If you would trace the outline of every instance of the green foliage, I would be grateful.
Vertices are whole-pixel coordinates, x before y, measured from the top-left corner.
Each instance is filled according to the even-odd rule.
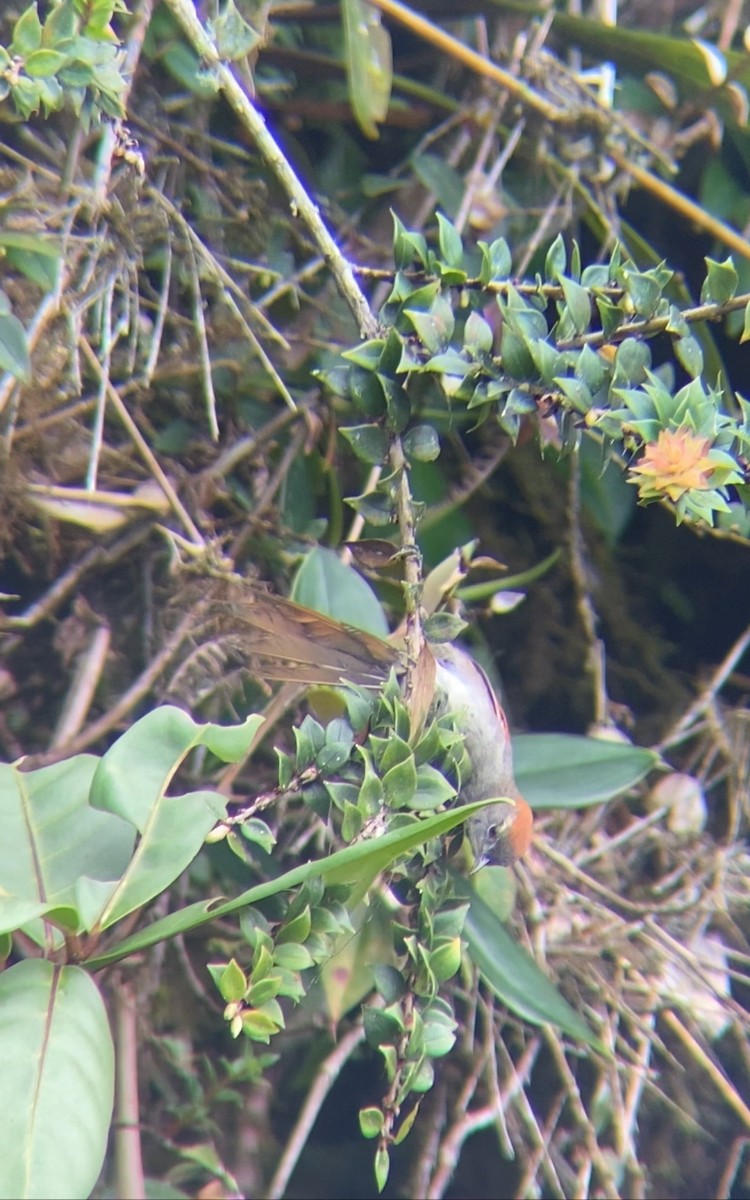
[[[42,959],[17,962],[0,976],[0,1035],[3,1069],[0,1075],[0,1107],[17,1118],[3,1123],[2,1196],[88,1195],[100,1171],[107,1143],[114,1095],[113,1078],[114,1052],[103,999],[86,971],[76,963],[90,956],[102,931],[169,887],[199,850],[207,833],[224,810],[222,797],[206,792],[168,798],[166,791],[178,766],[192,749],[202,745],[227,761],[242,756],[260,721],[253,717],[234,729],[193,723],[181,710],[164,707],[138,721],[101,759],[86,754],[26,773],[13,766],[0,766],[0,809],[3,814],[3,836],[0,854],[0,924],[9,934],[19,930],[57,960],[64,953],[69,965]]]
[[[547,251],[544,277],[525,283],[511,277],[511,255],[504,239],[467,247],[452,223],[438,213],[436,248],[394,218],[395,279],[382,311],[384,334],[344,353],[349,370],[326,375],[329,385],[345,389],[354,410],[372,419],[370,424],[341,429],[359,456],[372,463],[385,459],[385,434],[406,432],[402,443],[408,460],[432,460],[438,455],[440,426],[412,425],[427,397],[434,410],[438,388],[449,424],[469,417],[479,424],[493,414],[510,437],[517,438],[523,418],[540,414],[554,420],[557,446],[564,453],[587,436],[628,469],[628,482],[636,484],[641,504],[659,500],[672,505],[676,519],[741,534],[748,524],[748,510],[741,491],[750,444],[747,400],[727,393],[719,381],[709,379],[699,341],[690,331],[690,322],[748,306],[747,297],[736,297],[738,276],[730,259],[720,263],[709,259],[699,310],[679,311],[668,294],[674,273],[663,264],[642,270],[617,245],[606,263],[581,268],[576,245],[569,259],[560,236]],[[372,523],[387,525],[394,520],[398,472],[384,475],[371,493],[348,501]],[[658,335],[670,337],[675,360],[690,377],[685,385],[676,387],[674,367],[653,368],[648,339]]]
[[[10,98],[20,116],[25,119],[42,109],[46,115],[60,110],[67,101],[77,114],[86,115],[87,120],[123,116],[122,98],[126,84],[121,70],[122,60],[118,40],[110,24],[116,13],[128,13],[123,0],[57,0],[43,23],[40,19],[36,0],[20,15],[13,28],[12,39],[7,48],[0,46],[0,101]]]
[[[0,1195],[5,1199],[49,1196],[88,1196],[97,1180],[104,1159],[114,1098],[114,1053],[105,1004],[94,982],[81,967],[56,965],[43,959],[27,959],[12,966],[0,975],[0,1102],[6,1117],[0,1125],[0,1152],[2,1156]]]
[[[26,332],[20,320],[12,313],[10,302],[4,292],[0,291],[0,369],[9,372],[18,379],[28,381],[30,374],[30,360]]]
[[[163,706],[133,725],[101,759],[86,754],[26,773],[8,765],[0,770],[4,824],[0,871],[2,932],[21,930],[47,954],[64,955],[96,969],[228,914],[243,910],[241,956],[210,966],[232,1035],[265,1045],[286,1025],[282,1001],[297,1003],[308,993],[311,969],[329,962],[340,934],[353,934],[352,913],[381,871],[389,866],[393,885],[416,888],[414,922],[391,926],[392,945],[377,979],[384,1006],[365,1009],[365,1036],[382,1053],[390,1085],[379,1129],[372,1113],[363,1119],[368,1136],[378,1136],[381,1167],[389,1144],[405,1138],[410,1122],[397,1125],[400,1109],[410,1095],[430,1088],[434,1060],[451,1052],[457,1021],[443,987],[460,969],[470,894],[467,881],[442,858],[440,838],[481,804],[429,816],[452,799],[455,791],[434,761],[461,773],[468,769],[461,740],[447,716],[432,719],[413,743],[409,739],[409,717],[395,681],[376,699],[352,689],[347,698],[355,727],[338,717],[324,726],[309,716],[297,731],[297,756],[279,758],[279,795],[294,789],[316,811],[322,802],[340,839],[355,844],[251,889],[221,905],[209,902],[190,905],[97,953],[99,936],[167,889],[198,852],[207,836],[232,836],[222,798],[210,791],[168,796],[174,774],[189,752],[201,746],[226,762],[242,757],[261,720],[251,716],[242,726],[197,725],[180,710]],[[31,1119],[24,1140],[30,1165],[28,1181],[13,1178],[13,1194],[32,1195],[49,1168],[47,1150],[67,1112],[54,1097],[76,1087],[77,1071],[95,1075],[94,1104],[76,1109],[86,1135],[70,1160],[71,1179],[95,1178],[104,1154],[111,1104],[111,1044],[99,998],[82,967],[35,962],[15,965],[4,975],[0,1003],[16,1045],[31,1046],[38,1033],[24,1013],[48,1010],[60,1054],[32,1055],[41,1072],[34,1083],[48,1099],[44,1139]],[[533,1013],[506,987],[503,999],[532,1020],[554,1021],[571,1034],[591,1040],[588,1030],[520,947],[512,952],[539,996]],[[474,932],[467,945],[477,945],[476,963],[496,991],[503,964]],[[272,849],[271,832],[257,816],[242,815],[238,822],[251,843]],[[67,996],[98,1014],[81,1024],[68,1018]],[[4,1072],[3,1088],[17,1088],[16,1074]],[[599,796],[608,794],[600,757]],[[617,788],[634,779],[632,772],[617,779]],[[272,916],[262,905],[275,896]]]
[[[439,525],[441,567],[452,547],[473,539],[447,441],[466,466],[485,439],[461,436],[495,422],[529,454],[529,433],[538,432],[544,456],[577,450],[581,499],[615,543],[637,500],[670,504],[677,519],[750,539],[750,405],[731,395],[702,322],[727,316],[750,338],[746,263],[711,257],[695,309],[678,276],[615,216],[624,146],[635,162],[666,162],[567,73],[522,80],[513,104],[479,107],[394,73],[381,15],[360,0],[344,0],[340,10],[272,9],[274,58],[263,52],[267,6],[220,0],[205,25],[221,62],[241,64],[235,72],[214,67],[164,5],[157,6],[144,40],[149,96],[130,99],[136,127],[150,129],[147,177],[115,179],[92,236],[85,204],[96,142],[58,171],[60,146],[44,142],[47,170],[30,173],[32,201],[12,189],[0,232],[4,268],[54,295],[65,253],[64,313],[107,363],[100,383],[129,400],[156,379],[139,449],[183,458],[178,478],[186,483],[200,462],[200,486],[181,489],[201,535],[246,548],[245,531],[232,542],[231,525],[251,514],[253,564],[277,581],[304,554],[293,598],[383,636],[388,627],[375,591],[323,545],[335,546],[344,525],[339,476],[354,492],[347,502],[371,524],[396,535],[382,593],[405,601],[408,615],[419,604],[419,585],[393,583],[405,561],[414,561],[414,523]],[[217,757],[240,758],[256,724],[227,731],[193,725],[175,710],[157,709],[99,759],[87,755],[30,772],[0,772],[5,850],[0,852],[0,959],[39,948],[43,960],[14,963],[0,979],[0,1011],[10,1019],[3,1104],[11,1097],[26,1121],[29,1179],[10,1178],[13,1194],[39,1194],[67,1184],[84,1195],[96,1177],[111,1112],[111,1041],[90,973],[144,953],[165,940],[213,925],[209,969],[241,1057],[219,1065],[189,1061],[176,1033],[169,1049],[189,1099],[172,1110],[189,1130],[216,1122],[215,1103],[256,1081],[274,1058],[256,1046],[282,1047],[292,1005],[321,1006],[331,1026],[363,1001],[366,1039],[384,1063],[387,1085],[360,1113],[360,1131],[376,1143],[375,1180],[386,1186],[392,1147],[408,1135],[439,1062],[452,1049],[475,980],[525,1023],[547,1026],[600,1053],[604,1048],[578,1008],[569,1003],[507,927],[516,894],[511,872],[493,867],[467,879],[455,841],[444,841],[476,808],[455,808],[456,791],[471,768],[450,719],[429,717],[415,729],[395,678],[377,698],[356,689],[316,698],[312,715],[294,730],[294,750],[277,749],[277,785],[227,818],[223,798],[199,789],[177,798],[169,784],[190,751],[195,774]],[[224,76],[249,81],[304,156],[305,176],[331,222],[342,204],[354,218],[337,242],[362,260],[383,217],[377,197],[395,194],[403,212],[424,210],[422,190],[439,197],[435,228],[411,231],[398,217],[393,238],[395,270],[378,329],[334,361],[349,336],[295,203],[255,213],[252,189],[271,189],[254,138],[214,108]],[[70,110],[49,126],[49,138],[123,111],[122,55],[111,23],[126,7],[112,0],[64,0],[26,8],[0,50],[0,105],[28,141],[32,114]],[[514,740],[518,784],[537,810],[598,804],[642,781],[657,756],[626,744],[538,735]],[[689,99],[732,124],[730,102],[748,78],[742,55],[724,57],[696,41],[631,34],[552,14],[556,34],[607,58],[671,74]],[[567,220],[560,199],[610,248],[613,227],[627,239],[606,261],[585,266],[574,243],[540,245],[518,269],[542,210],[551,229]],[[0,294],[0,370],[30,381],[27,288]],[[361,140],[338,128],[305,130],[305,112],[350,104],[353,119],[369,139],[395,114],[408,119],[388,129],[388,175],[370,172]],[[304,439],[279,420],[264,372],[290,347],[290,396],[311,400]],[[748,217],[743,189],[720,158],[703,173],[706,206],[743,228]],[[193,378],[216,390],[222,435],[230,412],[238,457],[199,444],[202,417],[191,412]],[[62,374],[48,390],[53,410],[25,409],[31,389],[16,388],[6,442],[19,411],[23,475],[38,415],[56,429]],[[559,550],[513,578],[435,587],[467,603],[526,585],[556,562]],[[191,862],[191,902],[148,924],[135,922]],[[519,166],[504,120],[527,100],[554,100],[563,121],[521,121]],[[226,311],[261,330],[268,347],[262,371],[226,335]],[[428,640],[450,640],[466,627],[456,613],[433,610],[422,625]],[[440,480],[446,502],[431,508],[404,499],[415,480]],[[41,437],[31,485],[54,474],[59,452]],[[203,1169],[221,1175],[217,1153],[205,1143],[176,1151]],[[532,917],[541,947],[555,917],[541,887]],[[123,181],[137,187],[136,218],[123,237],[120,221]],[[154,376],[163,324],[165,346],[179,347],[179,383],[173,391],[173,362]],[[102,475],[127,459],[105,423]],[[207,173],[170,161],[173,146],[190,143]],[[483,214],[473,185],[499,151]],[[629,1011],[612,991],[619,1036],[630,1047]],[[33,528],[17,560],[26,568],[44,536]],[[311,370],[329,385],[329,408],[308,386]],[[657,370],[649,341],[656,336],[672,350]],[[451,131],[460,130],[464,157],[446,161]],[[292,315],[316,306],[315,338]],[[47,1058],[32,1009],[54,1033]],[[467,570],[473,549],[450,557],[456,578]],[[43,1121],[32,1130],[30,1096],[41,1096]],[[71,1144],[74,1160],[60,1168],[52,1153]],[[598,1161],[593,1186],[614,1194]],[[462,522],[459,536],[444,518],[447,506]],[[182,122],[186,105],[200,105],[199,119]],[[195,860],[204,841],[227,845]],[[281,481],[283,502],[274,509],[273,488]]]
[[[378,137],[377,125],[385,119],[389,106],[392,78],[392,63],[390,35],[382,24],[380,12],[364,0],[344,0],[341,7],[349,92],[354,115],[362,131],[369,137]]]

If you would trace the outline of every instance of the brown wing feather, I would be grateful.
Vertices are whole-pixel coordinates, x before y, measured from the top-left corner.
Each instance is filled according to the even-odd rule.
[[[379,687],[399,660],[398,653],[382,639],[347,625],[283,598],[264,594],[246,586],[235,584],[222,598],[208,601],[205,626],[201,632],[210,636],[213,631],[230,643],[234,655],[245,659],[250,669],[262,678],[310,684],[323,683],[334,685],[346,681],[368,687]]]

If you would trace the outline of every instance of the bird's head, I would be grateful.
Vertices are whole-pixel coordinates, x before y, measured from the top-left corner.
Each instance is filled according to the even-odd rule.
[[[528,804],[519,794],[512,798],[502,799],[488,805],[470,818],[467,823],[468,836],[475,858],[475,863],[472,873],[487,865],[510,866],[525,854],[531,844],[533,828],[533,814]]]

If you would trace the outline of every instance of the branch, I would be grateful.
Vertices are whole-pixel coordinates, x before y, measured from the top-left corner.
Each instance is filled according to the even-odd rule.
[[[353,314],[363,338],[373,338],[379,335],[378,323],[355,279],[351,266],[342,254],[305,189],[267,127],[265,121],[229,65],[221,60],[215,44],[205,31],[197,16],[192,0],[166,0],[167,5],[183,30],[193,48],[205,63],[214,69],[216,81],[267,165],[272,170],[288,197],[292,213],[303,220],[329,267],[344,298]]]

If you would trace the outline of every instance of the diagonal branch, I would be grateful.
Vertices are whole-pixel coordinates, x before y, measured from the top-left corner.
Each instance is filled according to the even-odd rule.
[[[183,30],[193,48],[207,65],[214,69],[217,83],[266,162],[286,192],[292,213],[300,217],[313,237],[356,321],[362,338],[374,338],[380,333],[378,323],[357,283],[351,266],[340,250],[322,219],[318,210],[269,130],[263,117],[256,108],[242,83],[236,77],[230,65],[221,60],[214,41],[209,37],[197,16],[192,0],[166,0],[167,5]]]

